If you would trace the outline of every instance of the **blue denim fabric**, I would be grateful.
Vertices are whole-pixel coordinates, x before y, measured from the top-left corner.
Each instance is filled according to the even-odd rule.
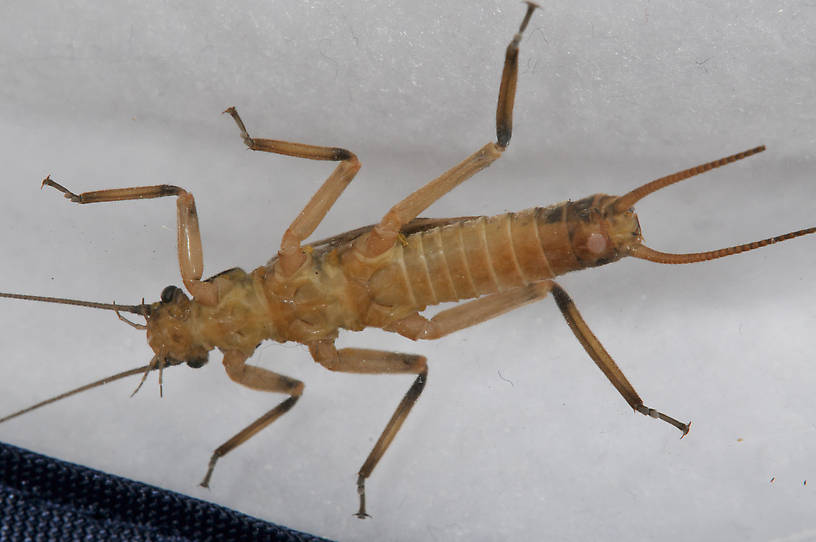
[[[121,541],[125,542],[152,541],[301,541],[316,542],[324,539],[265,522],[229,509],[186,496],[33,453],[16,447],[0,443],[0,541]]]

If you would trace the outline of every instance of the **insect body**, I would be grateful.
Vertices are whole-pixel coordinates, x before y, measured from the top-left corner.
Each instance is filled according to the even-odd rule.
[[[497,141],[488,143],[459,164],[396,204],[377,224],[310,244],[304,244],[360,168],[359,159],[349,150],[251,137],[235,108],[228,109],[249,149],[315,160],[338,161],[336,168],[285,232],[277,257],[249,273],[235,268],[203,281],[203,257],[194,197],[177,186],[163,185],[74,193],[49,177],[42,184],[60,190],[70,201],[83,204],[174,196],[177,200],[178,256],[183,283],[191,297],[175,286],[164,289],[159,302],[126,306],[14,294],[1,297],[83,305],[140,315],[147,323],[131,325],[145,330],[154,355],[150,363],[72,391],[1,419],[6,420],[61,398],[111,380],[185,363],[194,368],[206,364],[210,350],[220,349],[228,378],[253,389],[288,394],[287,398],[214,450],[202,485],[208,486],[216,462],[292,408],[305,389],[301,381],[246,363],[263,340],[306,344],[313,359],[330,370],[343,372],[410,374],[417,375],[358,473],[359,517],[366,517],[365,482],[393,440],[426,384],[428,367],[424,356],[358,348],[334,348],[339,331],[377,327],[414,339],[437,339],[552,294],[572,331],[601,370],[635,411],[665,421],[686,434],[690,426],[646,405],[584,321],[567,293],[553,280],[559,275],[631,256],[662,263],[689,263],[727,256],[816,231],[811,228],[743,245],[704,253],[668,254],[644,246],[640,226],[632,207],[640,199],[661,188],[764,150],[759,147],[656,180],[619,197],[601,194],[578,200],[491,217],[417,218],[432,203],[498,159],[510,143],[520,40],[536,6],[530,2],[521,26],[507,48],[497,107]],[[420,313],[430,304],[465,301],[428,319]]]

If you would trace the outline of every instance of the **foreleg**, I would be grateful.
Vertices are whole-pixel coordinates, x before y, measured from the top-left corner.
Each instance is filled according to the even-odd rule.
[[[304,390],[304,385],[301,381],[264,369],[246,364],[247,356],[236,351],[229,351],[224,354],[223,364],[230,379],[242,385],[260,391],[277,392],[289,394],[291,396],[254,421],[216,449],[211,456],[206,474],[200,485],[207,488],[216,463],[219,459],[245,442],[290,410],[298,400]]]
[[[180,270],[184,285],[197,301],[205,305],[215,305],[219,299],[216,284],[201,281],[203,270],[203,253],[197,213],[193,195],[180,187],[169,185],[160,185],[100,190],[75,194],[49,177],[48,176],[41,185],[53,187],[63,193],[66,198],[75,203],[83,204],[157,198],[171,196],[177,196],[177,245]]]

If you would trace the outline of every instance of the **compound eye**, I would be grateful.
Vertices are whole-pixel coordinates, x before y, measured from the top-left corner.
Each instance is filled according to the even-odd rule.
[[[189,360],[186,362],[189,367],[197,369],[203,367],[208,361],[208,355],[205,353],[203,357],[202,357]]]
[[[166,303],[173,301],[179,288],[175,286],[171,285],[164,288],[160,296],[161,302]]]

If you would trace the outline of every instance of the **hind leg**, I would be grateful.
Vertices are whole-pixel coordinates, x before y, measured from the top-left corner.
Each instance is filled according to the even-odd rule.
[[[605,349],[586,323],[572,300],[563,288],[554,281],[547,280],[505,292],[488,295],[456,306],[436,314],[432,319],[426,319],[417,313],[393,324],[387,328],[412,339],[437,339],[459,330],[469,327],[496,317],[527,304],[545,298],[551,291],[558,307],[570,328],[585,350],[622,397],[637,412],[666,422],[682,431],[684,436],[688,431],[690,426],[645,405],[637,392],[618,365]]]
[[[507,47],[496,112],[497,134],[497,142],[487,144],[456,166],[411,194],[392,208],[373,229],[364,245],[358,248],[364,257],[374,257],[383,253],[393,246],[403,226],[412,220],[433,203],[457,186],[497,160],[508,145],[512,134],[512,117],[518,73],[518,54],[520,41],[534,11],[538,6],[531,2],[527,2],[527,11],[517,33]]]

